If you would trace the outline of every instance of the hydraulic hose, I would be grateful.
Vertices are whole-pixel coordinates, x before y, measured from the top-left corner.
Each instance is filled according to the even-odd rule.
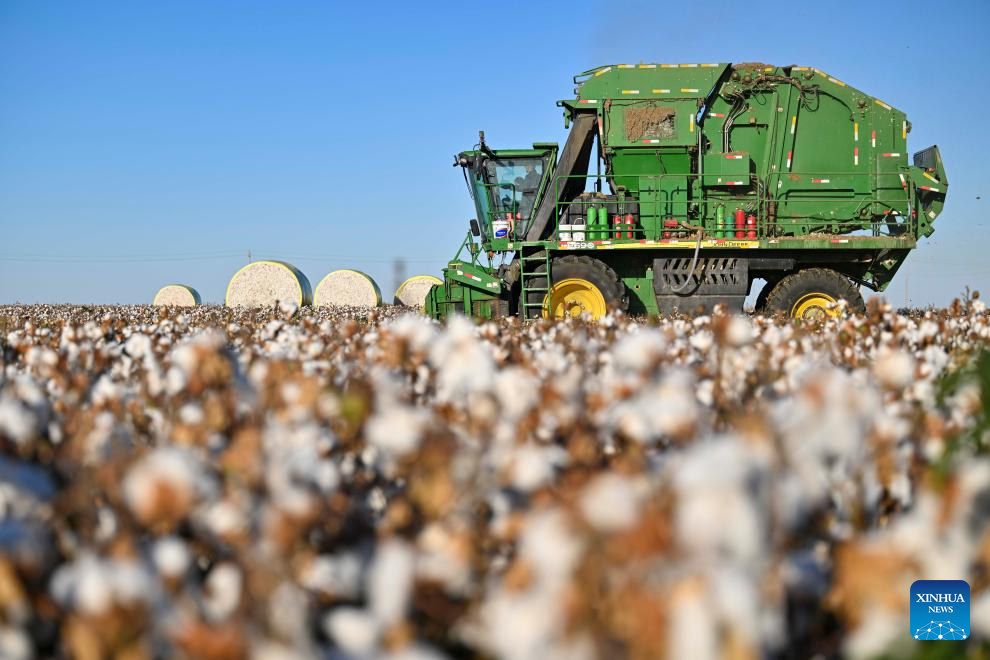
[[[683,283],[678,288],[672,288],[672,293],[679,293],[683,291],[691,281],[695,268],[696,268],[700,252],[700,246],[703,236],[703,231],[700,227],[698,230],[698,236],[694,252],[688,274]]]

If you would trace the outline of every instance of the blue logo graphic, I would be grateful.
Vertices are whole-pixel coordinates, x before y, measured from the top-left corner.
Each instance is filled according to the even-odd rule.
[[[918,580],[912,584],[910,593],[911,601],[910,617],[911,635],[915,640],[966,640],[970,633],[970,585],[964,580]]]

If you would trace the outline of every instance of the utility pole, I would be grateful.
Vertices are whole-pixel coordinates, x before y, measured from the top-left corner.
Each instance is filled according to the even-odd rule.
[[[251,263],[252,259],[252,255],[251,250],[252,249],[248,248],[247,253],[247,263]]]
[[[393,278],[394,282],[393,287],[393,291],[398,291],[399,287],[405,279],[406,266],[404,258],[396,258],[393,262]]]

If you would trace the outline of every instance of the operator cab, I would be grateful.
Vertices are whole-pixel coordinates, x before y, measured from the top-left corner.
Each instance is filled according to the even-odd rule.
[[[480,149],[464,152],[458,155],[456,165],[462,166],[471,196],[474,200],[483,237],[487,240],[495,238],[506,239],[524,235],[539,201],[546,189],[546,182],[556,163],[557,144],[553,143],[535,143],[532,149],[490,150],[482,140]]]

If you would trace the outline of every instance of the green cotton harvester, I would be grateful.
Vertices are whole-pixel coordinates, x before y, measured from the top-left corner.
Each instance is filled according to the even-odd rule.
[[[721,304],[740,311],[756,279],[766,282],[756,302],[757,310],[808,319],[864,308],[860,285],[882,292],[921,237],[928,236],[946,198],[947,178],[937,146],[907,156],[907,137],[912,125],[901,111],[815,68],[720,63],[611,65],[591,70],[574,77],[576,97],[558,102],[570,131],[562,149],[555,143],[535,143],[531,149],[492,149],[484,141],[457,156],[478,214],[456,256],[427,298],[427,312],[437,319],[456,313],[488,318],[516,315],[526,318],[589,315],[595,319],[614,309],[636,314],[694,313]]]

